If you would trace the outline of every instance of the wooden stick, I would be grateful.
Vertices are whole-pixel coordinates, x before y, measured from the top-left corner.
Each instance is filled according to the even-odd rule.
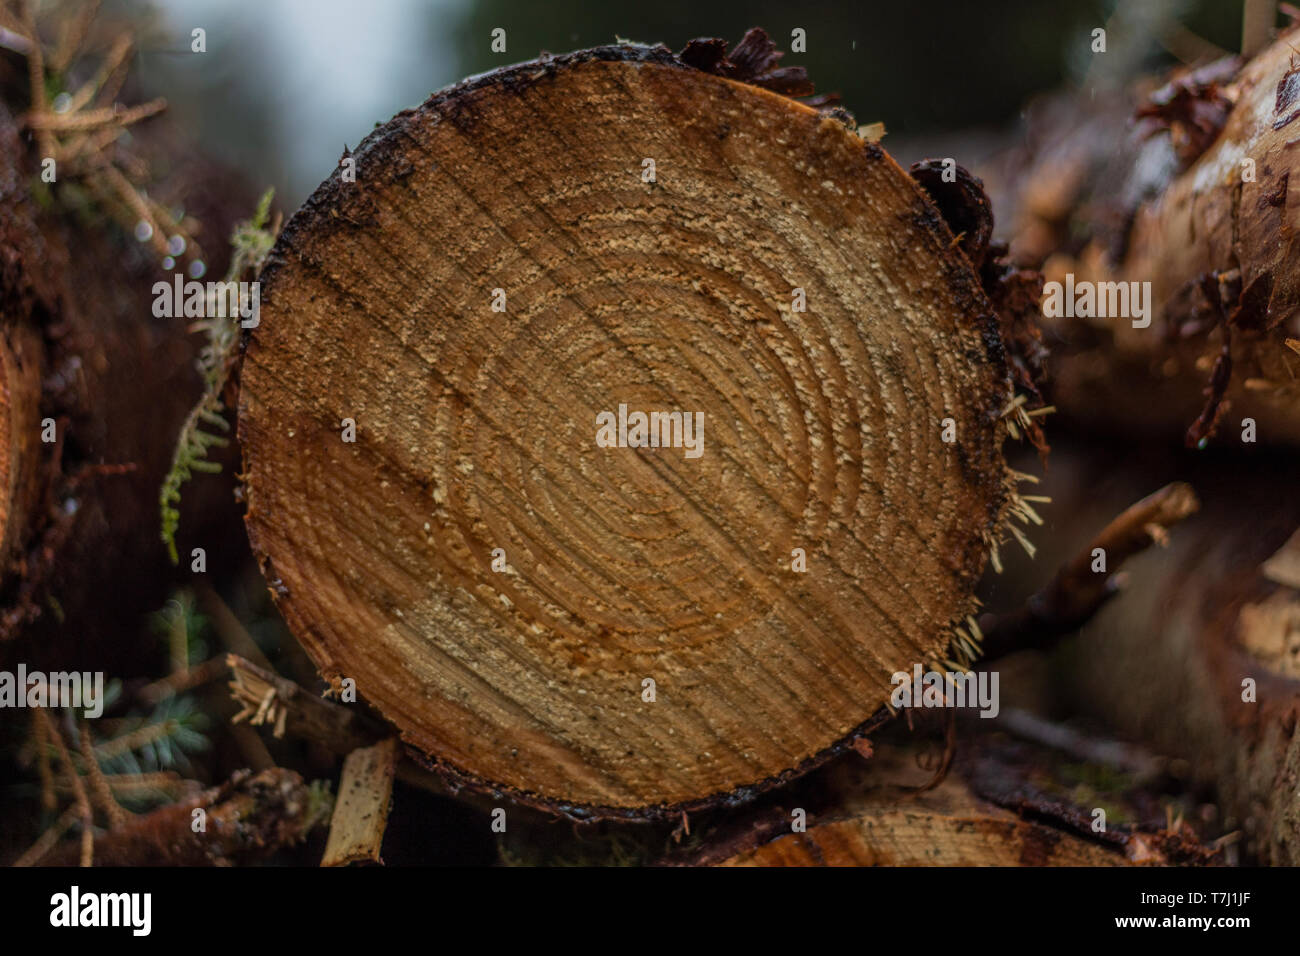
[[[220,655],[208,659],[195,667],[177,672],[144,686],[138,693],[140,700],[151,705],[155,705],[164,699],[204,685],[225,675],[229,670],[229,666],[224,656]]]
[[[391,801],[393,780],[399,751],[397,738],[391,738],[375,745],[354,750],[345,759],[327,844],[321,865],[325,867],[341,866],[363,861],[382,863],[380,853]]]
[[[69,807],[46,829],[29,849],[12,864],[15,867],[28,867],[37,865],[55,847],[62,836],[81,816],[81,807],[75,803]]]
[[[1113,520],[1067,564],[1060,568],[1050,583],[1015,612],[980,616],[985,662],[1010,652],[1031,647],[1045,647],[1079,628],[1120,591],[1124,579],[1116,574],[1124,562],[1155,544],[1165,545],[1169,528],[1196,512],[1200,505],[1191,486],[1181,482],[1168,485],[1137,502]]]

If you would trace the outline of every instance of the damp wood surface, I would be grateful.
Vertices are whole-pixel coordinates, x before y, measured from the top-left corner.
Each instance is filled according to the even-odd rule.
[[[1172,73],[1164,84],[1150,81],[1126,94],[1117,92],[1091,102],[1078,95],[1050,96],[1029,111],[1021,143],[979,166],[1016,260],[1042,269],[1047,281],[1151,283],[1151,325],[1135,328],[1132,316],[1044,318],[1043,325],[1053,351],[1051,398],[1066,416],[1100,429],[1183,435],[1194,445],[1221,419],[1221,441],[1238,443],[1243,417],[1256,419],[1259,442],[1300,443],[1300,74],[1296,29],[1292,27],[1248,63],[1234,57]],[[1210,391],[1224,399],[1211,407]]]
[[[851,818],[818,824],[803,833],[791,833],[722,862],[722,866],[1104,866],[1126,865],[1124,857],[1112,850],[1018,817],[992,806],[971,806],[965,810],[933,810],[920,806],[882,807],[863,810]]]
[[[328,680],[355,679],[357,692],[394,723],[411,749],[448,774],[563,810],[648,814],[770,784],[834,751],[888,699],[891,673],[946,657],[953,626],[975,610],[971,595],[1008,507],[1001,418],[1011,391],[991,309],[966,258],[927,197],[884,151],[835,119],[781,95],[690,68],[663,50],[622,46],[538,61],[465,82],[396,117],[357,148],[355,183],[335,173],[287,225],[263,275],[261,323],[247,341],[239,409],[249,536],[282,614]],[[703,454],[690,459],[683,448],[597,447],[596,415],[628,410],[703,413]],[[793,549],[805,549],[808,572],[792,572]],[[957,442],[941,441],[944,418],[954,419]],[[656,183],[643,182],[644,158],[655,160]],[[796,287],[806,294],[807,312],[791,311]],[[355,421],[355,443],[342,440],[342,420]]]

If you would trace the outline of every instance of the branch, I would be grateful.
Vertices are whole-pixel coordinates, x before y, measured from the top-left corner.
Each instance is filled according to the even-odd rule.
[[[327,818],[329,801],[292,771],[276,768],[255,774],[243,769],[225,783],[189,800],[163,807],[138,817],[100,837],[95,861],[101,866],[208,866],[252,862],[300,840],[318,823]],[[73,858],[73,846],[64,846],[50,856],[50,865],[67,865]],[[202,809],[203,830],[194,832],[195,810]]]
[[[1165,545],[1168,529],[1199,509],[1199,501],[1189,484],[1178,482],[1169,484],[1130,507],[1115,519],[1071,561],[1060,568],[1049,585],[1030,597],[1022,609],[1006,614],[985,613],[978,622],[984,635],[983,648],[986,661],[1017,650],[1049,647],[1064,635],[1074,632],[1121,590],[1127,577],[1115,573],[1125,561],[1147,549],[1153,543]],[[1104,571],[1093,571],[1096,550],[1104,551]]]

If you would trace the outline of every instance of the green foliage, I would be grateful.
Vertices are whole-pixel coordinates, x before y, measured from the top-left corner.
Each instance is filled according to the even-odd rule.
[[[266,227],[269,221],[271,203],[274,196],[274,188],[268,188],[262,196],[251,220],[238,223],[235,227],[232,236],[232,260],[227,277],[228,281],[238,277],[247,270],[257,274],[274,244],[275,236]]]
[[[189,771],[190,765],[187,754],[206,750],[210,743],[204,733],[210,722],[191,697],[170,697],[161,702],[151,713],[126,717],[115,722],[112,737],[96,742],[95,751],[101,767],[105,773],[122,774],[137,774],[169,770]]]
[[[240,333],[239,316],[204,319],[194,324],[193,329],[207,334],[207,342],[200,351],[197,364],[203,379],[204,392],[182,427],[176,446],[171,467],[162,484],[160,492],[161,538],[166,543],[173,565],[179,561],[175,540],[180,521],[181,488],[197,473],[218,473],[221,464],[208,460],[209,449],[229,445],[229,424],[226,420],[222,394],[236,356]],[[268,188],[259,202],[252,219],[237,224],[231,236],[232,257],[224,282],[238,281],[247,274],[256,279],[276,237],[267,227],[274,190]],[[210,301],[206,313],[214,316],[217,310]]]
[[[224,417],[220,397],[205,391],[199,402],[190,414],[182,428],[173,457],[172,465],[163,482],[160,493],[161,537],[167,545],[172,564],[178,563],[179,559],[175,543],[175,536],[180,520],[181,487],[192,478],[195,472],[216,473],[220,471],[220,464],[206,460],[208,448],[226,446],[229,439],[211,431],[204,431],[202,426],[228,431],[229,426]]]
[[[164,771],[176,771],[188,775],[192,770],[188,755],[206,750],[211,745],[206,731],[211,722],[191,697],[171,697],[152,709],[95,721],[92,742],[96,762],[103,773],[110,775],[136,776]],[[173,801],[176,796],[169,787],[135,787],[116,796],[122,803],[149,806]],[[78,721],[79,713],[76,708],[66,708],[64,722],[71,737],[69,747],[78,773],[84,776],[88,773],[82,754],[81,735],[87,725]],[[113,679],[105,684],[103,708],[111,712],[123,699],[123,686],[121,680]],[[54,742],[46,742],[45,757],[56,766],[61,759]],[[35,793],[39,790],[32,784],[22,784],[19,791]]]

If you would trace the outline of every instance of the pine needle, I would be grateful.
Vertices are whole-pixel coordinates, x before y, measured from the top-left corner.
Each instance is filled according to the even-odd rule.
[[[228,446],[229,440],[224,433],[229,431],[222,394],[236,359],[240,325],[237,316],[203,319],[193,325],[193,330],[207,333],[208,340],[200,352],[197,363],[204,385],[204,392],[183,425],[177,441],[172,464],[160,488],[161,535],[173,564],[180,562],[174,538],[180,523],[181,488],[197,473],[220,473],[221,465],[208,459],[209,449]],[[252,219],[238,224],[231,237],[232,255],[224,283],[236,282],[248,274],[256,279],[275,241],[275,230],[267,228],[274,191],[268,188],[259,202]],[[218,313],[214,302],[209,301],[205,310],[210,316]]]

